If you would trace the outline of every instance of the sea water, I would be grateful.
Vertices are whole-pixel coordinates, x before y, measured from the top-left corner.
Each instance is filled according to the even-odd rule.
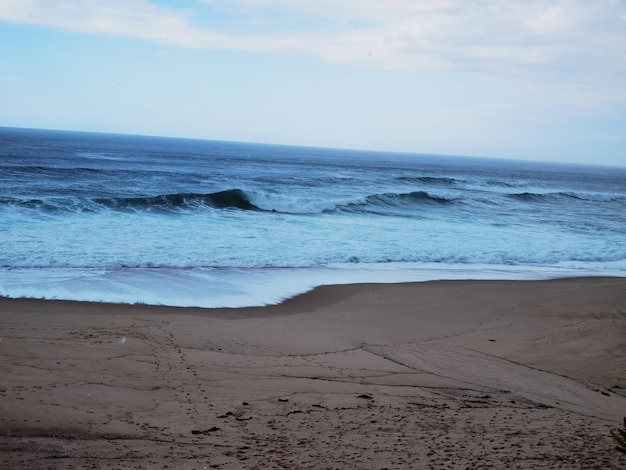
[[[356,151],[154,137],[0,128],[0,292],[1,296],[212,307],[233,307],[271,304],[323,284],[418,281],[436,279],[535,279],[589,275],[626,276],[626,169],[416,154]]]

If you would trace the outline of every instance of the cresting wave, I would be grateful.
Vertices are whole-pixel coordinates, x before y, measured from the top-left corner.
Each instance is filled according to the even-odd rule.
[[[250,202],[249,197],[243,190],[237,189],[228,190],[206,194],[184,193],[161,195],[150,197],[118,198],[103,198],[95,199],[95,202],[111,209],[128,210],[140,210],[144,209],[171,210],[190,209],[208,207],[219,209],[231,208],[245,210],[262,210]]]
[[[214,209],[235,209],[251,211],[303,214],[315,214],[342,211],[352,212],[357,211],[376,212],[375,208],[382,209],[393,207],[403,208],[424,204],[443,204],[455,201],[453,199],[435,195],[422,191],[406,193],[389,193],[369,195],[364,198],[342,202],[316,201],[292,198],[288,195],[270,194],[258,191],[245,191],[241,189],[231,189],[207,194],[187,193],[170,194],[146,197],[108,198],[66,198],[28,199],[6,198],[0,199],[0,205],[37,210],[49,213],[62,212],[94,212],[104,209],[132,212],[151,211],[175,213],[209,208]]]
[[[244,191],[235,189],[206,194],[181,193],[144,197],[106,198],[63,197],[40,199],[28,199],[6,198],[0,199],[0,205],[37,210],[50,213],[61,212],[94,212],[104,209],[135,212],[145,211],[176,212],[207,207],[218,209],[233,208],[245,210],[262,210],[250,202],[248,196]]]
[[[191,193],[177,193],[145,197],[99,198],[71,197],[52,197],[41,199],[0,198],[0,206],[21,208],[51,213],[72,213],[97,212],[104,209],[128,212],[144,212],[177,213],[195,211],[205,209],[234,209],[246,211],[271,212],[289,214],[315,214],[341,212],[363,212],[382,215],[392,209],[408,210],[426,205],[443,205],[469,201],[467,197],[434,194],[426,191],[417,191],[402,193],[380,193],[345,201],[334,201],[307,199],[292,197],[288,194],[276,194],[259,191],[247,191],[240,189],[229,189],[207,194]],[[626,202],[626,197],[618,195],[593,193],[558,192],[548,193],[524,192],[501,194],[506,198],[529,203],[542,203],[557,202],[563,199],[600,202]]]

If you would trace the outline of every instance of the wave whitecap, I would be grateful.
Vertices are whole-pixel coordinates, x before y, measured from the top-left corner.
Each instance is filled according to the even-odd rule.
[[[408,210],[426,204],[446,204],[456,200],[422,191],[403,193],[388,193],[374,194],[358,199],[339,201],[305,199],[287,194],[273,194],[257,191],[247,191],[240,189],[230,189],[206,194],[192,193],[178,193],[144,197],[71,198],[21,199],[6,198],[0,200],[0,205],[12,206],[50,213],[62,212],[94,212],[105,209],[128,212],[168,212],[172,213],[194,211],[206,209],[231,209],[247,211],[269,212],[295,214],[313,214],[343,212],[365,212],[377,214],[383,214],[392,209]]]

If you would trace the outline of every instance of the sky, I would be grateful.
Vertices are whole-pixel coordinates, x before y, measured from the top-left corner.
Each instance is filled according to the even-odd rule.
[[[92,131],[328,147],[601,164],[626,166],[626,0],[0,0],[0,126]]]

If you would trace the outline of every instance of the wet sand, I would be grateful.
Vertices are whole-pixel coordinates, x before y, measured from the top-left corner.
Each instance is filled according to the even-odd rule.
[[[625,468],[626,455],[616,452],[609,431],[619,425],[626,412],[626,278],[583,278],[546,281],[441,281],[420,283],[325,286],[274,307],[212,310],[54,301],[0,299],[0,468],[263,469],[310,469]]]

